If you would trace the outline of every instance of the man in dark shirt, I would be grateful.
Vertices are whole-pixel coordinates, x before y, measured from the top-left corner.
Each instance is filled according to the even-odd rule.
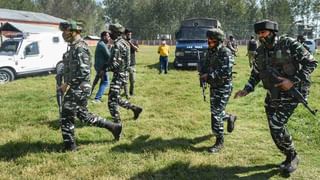
[[[101,79],[98,91],[93,102],[96,103],[102,102],[101,101],[101,99],[105,91],[108,86],[109,80],[108,76],[108,72],[101,73],[102,70],[104,65],[105,64],[109,61],[110,57],[110,49],[108,46],[108,42],[110,41],[110,37],[108,32],[104,31],[100,34],[101,38],[96,47],[94,67],[96,71],[96,76],[101,76]]]
[[[128,84],[125,84],[125,93],[128,98],[130,93],[131,96],[135,95],[134,94],[134,89],[135,77],[136,67],[135,69],[136,62],[135,53],[138,52],[139,47],[137,43],[136,42],[132,40],[132,31],[128,29],[126,29],[125,32],[125,37],[130,46],[130,58],[129,75],[129,79],[130,87],[129,94],[128,93]]]

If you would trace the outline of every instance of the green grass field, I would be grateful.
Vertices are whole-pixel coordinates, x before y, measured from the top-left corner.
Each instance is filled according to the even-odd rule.
[[[170,58],[170,69],[167,75],[158,75],[158,62],[157,47],[141,46],[140,51],[137,55],[137,68],[136,95],[130,101],[142,106],[144,110],[138,121],[132,120],[133,112],[121,109],[124,126],[122,139],[118,142],[114,142],[111,134],[106,130],[83,125],[78,121],[76,125],[76,135],[79,148],[78,152],[61,153],[62,145],[62,139],[58,121],[58,110],[55,97],[55,82],[54,75],[21,78],[8,84],[0,85],[0,179],[239,179],[285,179],[277,170],[278,164],[284,160],[284,156],[279,152],[271,139],[263,106],[265,91],[260,84],[254,93],[240,99],[230,99],[226,110],[239,116],[232,134],[225,133],[225,147],[220,154],[209,154],[205,150],[214,143],[215,139],[211,134],[209,103],[203,101],[197,71],[187,70],[176,70],[172,68],[173,52]],[[288,178],[295,179],[320,179],[320,141],[319,114],[316,119],[300,104],[288,124],[301,160],[297,171]],[[247,58],[245,54],[245,47],[241,47],[234,69],[234,92],[241,89],[246,82],[249,74],[249,68]],[[309,103],[311,107],[320,109],[319,101],[320,73],[318,68],[313,74],[313,83],[309,99]],[[111,118],[106,104],[108,96],[104,96],[102,104],[92,104],[90,99],[89,107],[91,111],[104,117]],[[207,89],[207,100],[209,98]]]

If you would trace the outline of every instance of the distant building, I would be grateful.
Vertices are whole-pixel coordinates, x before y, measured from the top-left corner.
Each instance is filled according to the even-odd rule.
[[[65,21],[64,19],[58,18],[47,14],[35,12],[26,11],[14,10],[8,9],[4,9],[0,8],[0,23],[12,22],[17,23],[33,24],[34,25],[47,26],[58,27],[60,22]]]
[[[59,23],[65,21],[64,19],[59,18],[42,13],[26,11],[15,10],[7,9],[0,8],[0,42],[1,42],[7,37],[9,37],[17,34],[26,33],[38,33],[45,32],[58,31],[59,29]]]
[[[47,14],[35,12],[6,9],[0,8],[0,44],[6,38],[14,36],[18,34],[29,33],[39,33],[46,32],[59,31],[59,26],[60,22],[64,22],[66,20],[52,16]],[[97,42],[100,38],[96,36],[86,36],[85,39],[89,46],[96,46]]]

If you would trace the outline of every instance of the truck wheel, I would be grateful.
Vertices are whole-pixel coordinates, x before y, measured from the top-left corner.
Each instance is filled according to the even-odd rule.
[[[64,65],[62,61],[59,61],[56,66],[56,74],[62,74]]]
[[[0,71],[0,84],[4,84],[14,80],[15,78],[15,76],[13,72],[11,72],[13,71],[7,68],[1,68]]]

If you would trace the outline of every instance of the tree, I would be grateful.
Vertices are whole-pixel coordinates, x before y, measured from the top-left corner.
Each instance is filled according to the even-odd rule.
[[[34,11],[38,10],[37,9],[36,5],[34,4],[32,0],[9,0],[11,1],[7,0],[0,0],[0,7],[3,8],[17,10]]]

